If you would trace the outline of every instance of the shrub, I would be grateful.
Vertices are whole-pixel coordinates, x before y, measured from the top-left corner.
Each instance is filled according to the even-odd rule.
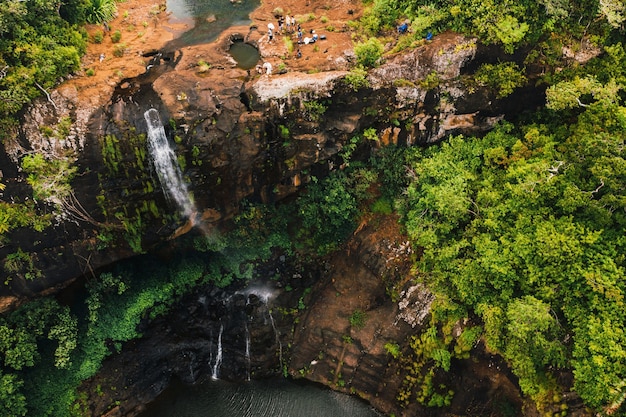
[[[115,45],[113,53],[113,55],[117,57],[121,57],[125,54],[126,50],[126,46],[123,42],[122,44]]]
[[[351,70],[344,78],[345,84],[349,86],[355,92],[362,88],[366,88],[369,87],[369,82],[366,77],[367,73],[365,69],[361,67],[356,67]]]
[[[101,30],[97,30],[92,36],[92,38],[91,38],[93,43],[98,44],[102,43],[104,36],[103,32]]]
[[[349,318],[350,325],[356,329],[360,329],[364,327],[366,323],[367,317],[365,312],[357,309],[352,314]]]
[[[278,126],[280,137],[283,139],[287,139],[290,137],[290,133],[288,128],[282,124]]]
[[[397,359],[400,355],[401,354],[400,347],[397,343],[390,342],[386,342],[388,343],[385,343],[384,347],[388,354],[389,354],[395,359]]]
[[[112,20],[117,12],[116,0],[91,0],[88,8],[86,12],[86,18],[87,22],[92,24],[106,22]]]
[[[117,30],[111,34],[111,39],[113,43],[116,43],[120,42],[122,35],[121,31]]]
[[[366,68],[372,68],[376,66],[378,62],[382,55],[384,49],[382,43],[376,38],[372,38],[367,41],[362,43],[358,43],[354,48],[357,58],[357,64],[358,64]]]
[[[86,75],[89,76],[94,76],[95,74],[95,73],[94,69],[90,68],[86,70]]]
[[[326,112],[327,108],[325,105],[317,101],[308,101],[304,103],[304,107],[306,111],[307,117],[310,121],[319,121],[322,115]]]
[[[420,87],[421,87],[426,90],[430,90],[437,87],[441,83],[441,79],[436,71],[432,71],[423,79],[425,80],[420,81]]]

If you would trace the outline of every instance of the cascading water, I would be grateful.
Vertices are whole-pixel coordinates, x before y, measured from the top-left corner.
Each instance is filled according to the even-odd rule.
[[[279,363],[282,370],[283,365],[282,350],[282,344],[280,340],[280,335],[277,329],[271,309],[270,310],[269,308],[268,313],[270,320],[275,336],[276,343],[278,344],[279,350]]]
[[[250,381],[251,377],[251,367],[250,346],[250,334],[249,329],[247,324],[246,323],[245,330],[245,348],[246,370],[246,377],[247,381]]]
[[[195,206],[191,199],[175,154],[173,150],[170,146],[157,109],[151,108],[144,113],[144,117],[147,123],[148,147],[153,160],[154,166],[165,195],[168,200],[173,200],[184,217],[189,217],[196,212]]]
[[[223,357],[222,344],[222,336],[224,328],[223,324],[221,324],[218,336],[217,347],[217,352],[215,362],[212,371],[211,379],[215,380],[219,379],[219,371],[222,361]]]

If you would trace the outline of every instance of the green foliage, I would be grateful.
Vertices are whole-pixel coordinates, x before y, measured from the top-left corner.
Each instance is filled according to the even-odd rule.
[[[508,96],[517,88],[522,86],[526,82],[526,78],[522,70],[514,62],[504,62],[496,64],[484,64],[474,73],[474,78],[479,84],[487,86],[495,90],[498,98],[502,98]]]
[[[15,374],[4,374],[0,370],[0,414],[7,416],[27,416],[26,402],[26,398],[20,390],[24,382],[18,378]]]
[[[393,213],[393,207],[392,203],[389,199],[385,198],[379,198],[372,203],[371,208],[371,212],[385,215],[389,215]]]
[[[80,68],[80,55],[84,53],[86,47],[85,40],[77,27],[63,18],[58,12],[60,4],[56,2],[36,1],[25,2],[14,0],[0,2],[0,123],[3,127],[3,136],[12,131],[5,127],[12,125],[18,111],[33,99],[43,94],[41,89],[48,89],[56,85],[59,79]],[[69,19],[80,14],[80,5],[76,5],[75,13]],[[67,7],[62,11],[70,11]]]
[[[121,31],[120,30],[116,30],[110,35],[112,43],[118,43],[121,41],[122,35]]]
[[[91,41],[96,44],[101,44],[104,39],[104,34],[101,29],[94,32],[94,33],[92,36]]]
[[[423,89],[430,90],[435,88],[438,87],[441,82],[441,79],[436,71],[432,71],[423,79],[425,80],[420,81],[420,85]]]
[[[289,139],[290,135],[290,133],[288,127],[281,124],[279,125],[278,126],[279,134],[282,139]]]
[[[343,80],[347,86],[348,85],[355,93],[361,89],[366,88],[370,86],[369,82],[366,77],[367,76],[367,72],[364,68],[360,67],[355,67],[350,70],[345,76]]]
[[[563,81],[549,87],[546,92],[547,104],[548,109],[560,110],[586,106],[591,103],[583,103],[582,99],[586,101],[595,102],[605,106],[615,103],[619,98],[618,92],[623,89],[623,86],[616,83],[614,79],[610,80],[607,84],[602,84],[593,76],[587,76],[583,78],[575,77],[573,80]]]
[[[385,343],[384,347],[387,353],[391,355],[394,359],[398,359],[400,357],[401,353],[400,347],[398,343],[390,342],[386,342],[388,343]]]
[[[328,108],[324,104],[318,101],[305,101],[303,104],[305,111],[306,116],[308,120],[315,122],[319,122],[321,118],[324,114]]]
[[[90,6],[87,10],[86,15],[86,21],[93,24],[107,22],[113,19],[117,13],[117,9],[116,0],[90,0]]]
[[[382,43],[376,38],[370,38],[365,42],[359,43],[355,45],[354,50],[357,57],[357,64],[365,68],[372,68],[377,66],[379,60],[382,56],[384,49]]]
[[[626,217],[621,214],[624,192],[622,176],[626,166],[621,149],[625,139],[626,113],[622,107],[601,100],[587,106],[568,130],[543,124],[532,124],[516,129],[505,123],[482,138],[453,138],[439,147],[414,152],[422,156],[410,164],[413,179],[399,205],[411,241],[424,249],[419,268],[427,274],[432,288],[480,315],[485,325],[485,340],[488,346],[505,357],[518,377],[521,389],[541,405],[556,386],[550,370],[573,366],[576,389],[586,403],[598,409],[622,398],[626,368],[617,358],[622,354],[624,313],[623,307],[625,259],[620,254],[624,244],[621,232],[626,224]]]
[[[33,190],[33,198],[40,199],[60,204],[71,194],[72,189],[70,184],[75,175],[77,168],[71,165],[70,159],[47,159],[41,154],[37,153],[24,156],[21,163],[22,168],[27,175],[28,173],[27,181]]]
[[[7,203],[0,200],[0,236],[14,229],[21,227],[30,227],[36,231],[42,231],[51,224],[52,218],[51,214],[44,214],[38,213],[32,200],[29,200],[24,203]]]
[[[374,173],[365,169],[356,169],[347,175],[345,171],[335,171],[327,178],[322,181],[314,179],[304,194],[299,196],[295,204],[300,227],[298,234],[301,239],[299,243],[314,249],[321,254],[335,249],[354,228],[359,202],[370,197],[369,188],[375,179]]]
[[[350,314],[349,321],[351,326],[356,329],[360,329],[364,327],[365,327],[367,319],[367,315],[364,311],[356,309],[351,315]]]
[[[114,45],[113,51],[113,55],[116,57],[123,57],[126,51],[126,44],[124,43],[120,43],[116,45]]]
[[[41,271],[35,267],[32,253],[26,253],[19,247],[16,252],[7,255],[4,261],[4,269],[7,273],[20,276],[28,280],[32,280],[43,277]]]

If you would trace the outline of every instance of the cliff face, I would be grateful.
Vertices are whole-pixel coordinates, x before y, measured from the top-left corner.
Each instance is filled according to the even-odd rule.
[[[42,234],[22,229],[8,235],[9,244],[0,248],[0,259],[19,249],[30,257],[20,270],[11,271],[9,284],[0,290],[5,297],[28,296],[65,283],[85,273],[150,248],[190,229],[171,202],[167,202],[147,151],[145,110],[157,108],[194,198],[198,216],[209,229],[235,214],[243,198],[265,202],[277,201],[296,192],[312,173],[319,176],[340,166],[335,157],[351,137],[367,128],[375,128],[380,141],[368,143],[369,148],[393,143],[413,145],[431,143],[451,134],[486,130],[517,105],[527,107],[529,102],[512,98],[498,101],[492,91],[465,86],[464,68],[475,65],[476,41],[447,33],[420,48],[398,54],[367,75],[369,86],[356,89],[345,80],[347,64],[354,58],[349,51],[342,51],[326,63],[326,71],[315,73],[290,72],[268,75],[251,74],[237,67],[226,51],[234,41],[244,39],[262,49],[271,48],[275,57],[277,46],[264,44],[263,33],[253,28],[242,32],[234,28],[216,43],[145,53],[149,70],[139,77],[122,80],[103,107],[90,102],[83,108],[81,92],[64,85],[52,93],[50,99],[38,101],[26,113],[19,134],[5,144],[4,195],[19,201],[27,200],[31,192],[19,167],[23,156],[37,151],[50,160],[64,160],[77,167],[69,194],[48,197],[39,203],[56,218]],[[425,85],[423,79],[434,70],[439,74],[438,85]],[[65,135],[55,134],[66,121],[71,122]],[[30,281],[28,271],[35,271],[40,278]]]
[[[410,340],[429,327],[430,307],[434,297],[411,270],[413,250],[393,217],[376,217],[364,221],[344,249],[322,262],[309,263],[278,256],[260,269],[258,276],[267,276],[263,268],[278,278],[257,281],[245,288],[226,291],[204,286],[186,297],[171,313],[158,319],[142,330],[144,337],[125,345],[121,353],[106,360],[100,372],[81,387],[90,415],[135,416],[175,378],[187,384],[214,377],[237,381],[288,374],[320,383],[339,391],[360,396],[385,413],[405,416],[490,415],[521,415],[524,402],[510,372],[497,356],[488,354],[479,342],[472,348],[471,359],[453,360],[450,373],[436,373],[436,381],[455,393],[450,405],[442,408],[427,408],[413,399],[404,407],[397,398],[406,387],[411,363],[393,357],[387,345],[396,344],[402,357],[410,358]],[[524,415],[532,415],[532,409],[526,409]]]

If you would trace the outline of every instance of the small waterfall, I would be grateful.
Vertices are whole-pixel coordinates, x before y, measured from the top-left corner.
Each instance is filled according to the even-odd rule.
[[[269,309],[268,312],[271,324],[274,331],[275,337],[275,339],[278,345],[279,349],[279,363],[282,370],[283,365],[282,350],[282,344],[280,340],[280,335],[277,329],[274,318],[273,317],[271,309]]]
[[[222,361],[223,356],[222,347],[222,336],[224,328],[223,324],[221,324],[219,333],[218,337],[217,348],[217,352],[215,362],[212,370],[212,374],[211,379],[215,380],[219,379],[219,371]]]
[[[249,329],[247,324],[246,322],[245,329],[245,348],[246,370],[246,377],[247,381],[250,381],[251,377],[251,367],[250,346],[250,336]]]
[[[170,146],[157,110],[153,108],[148,110],[144,113],[144,117],[147,123],[148,147],[160,182],[166,198],[175,202],[184,217],[189,217],[196,211],[185,183],[175,154]]]

